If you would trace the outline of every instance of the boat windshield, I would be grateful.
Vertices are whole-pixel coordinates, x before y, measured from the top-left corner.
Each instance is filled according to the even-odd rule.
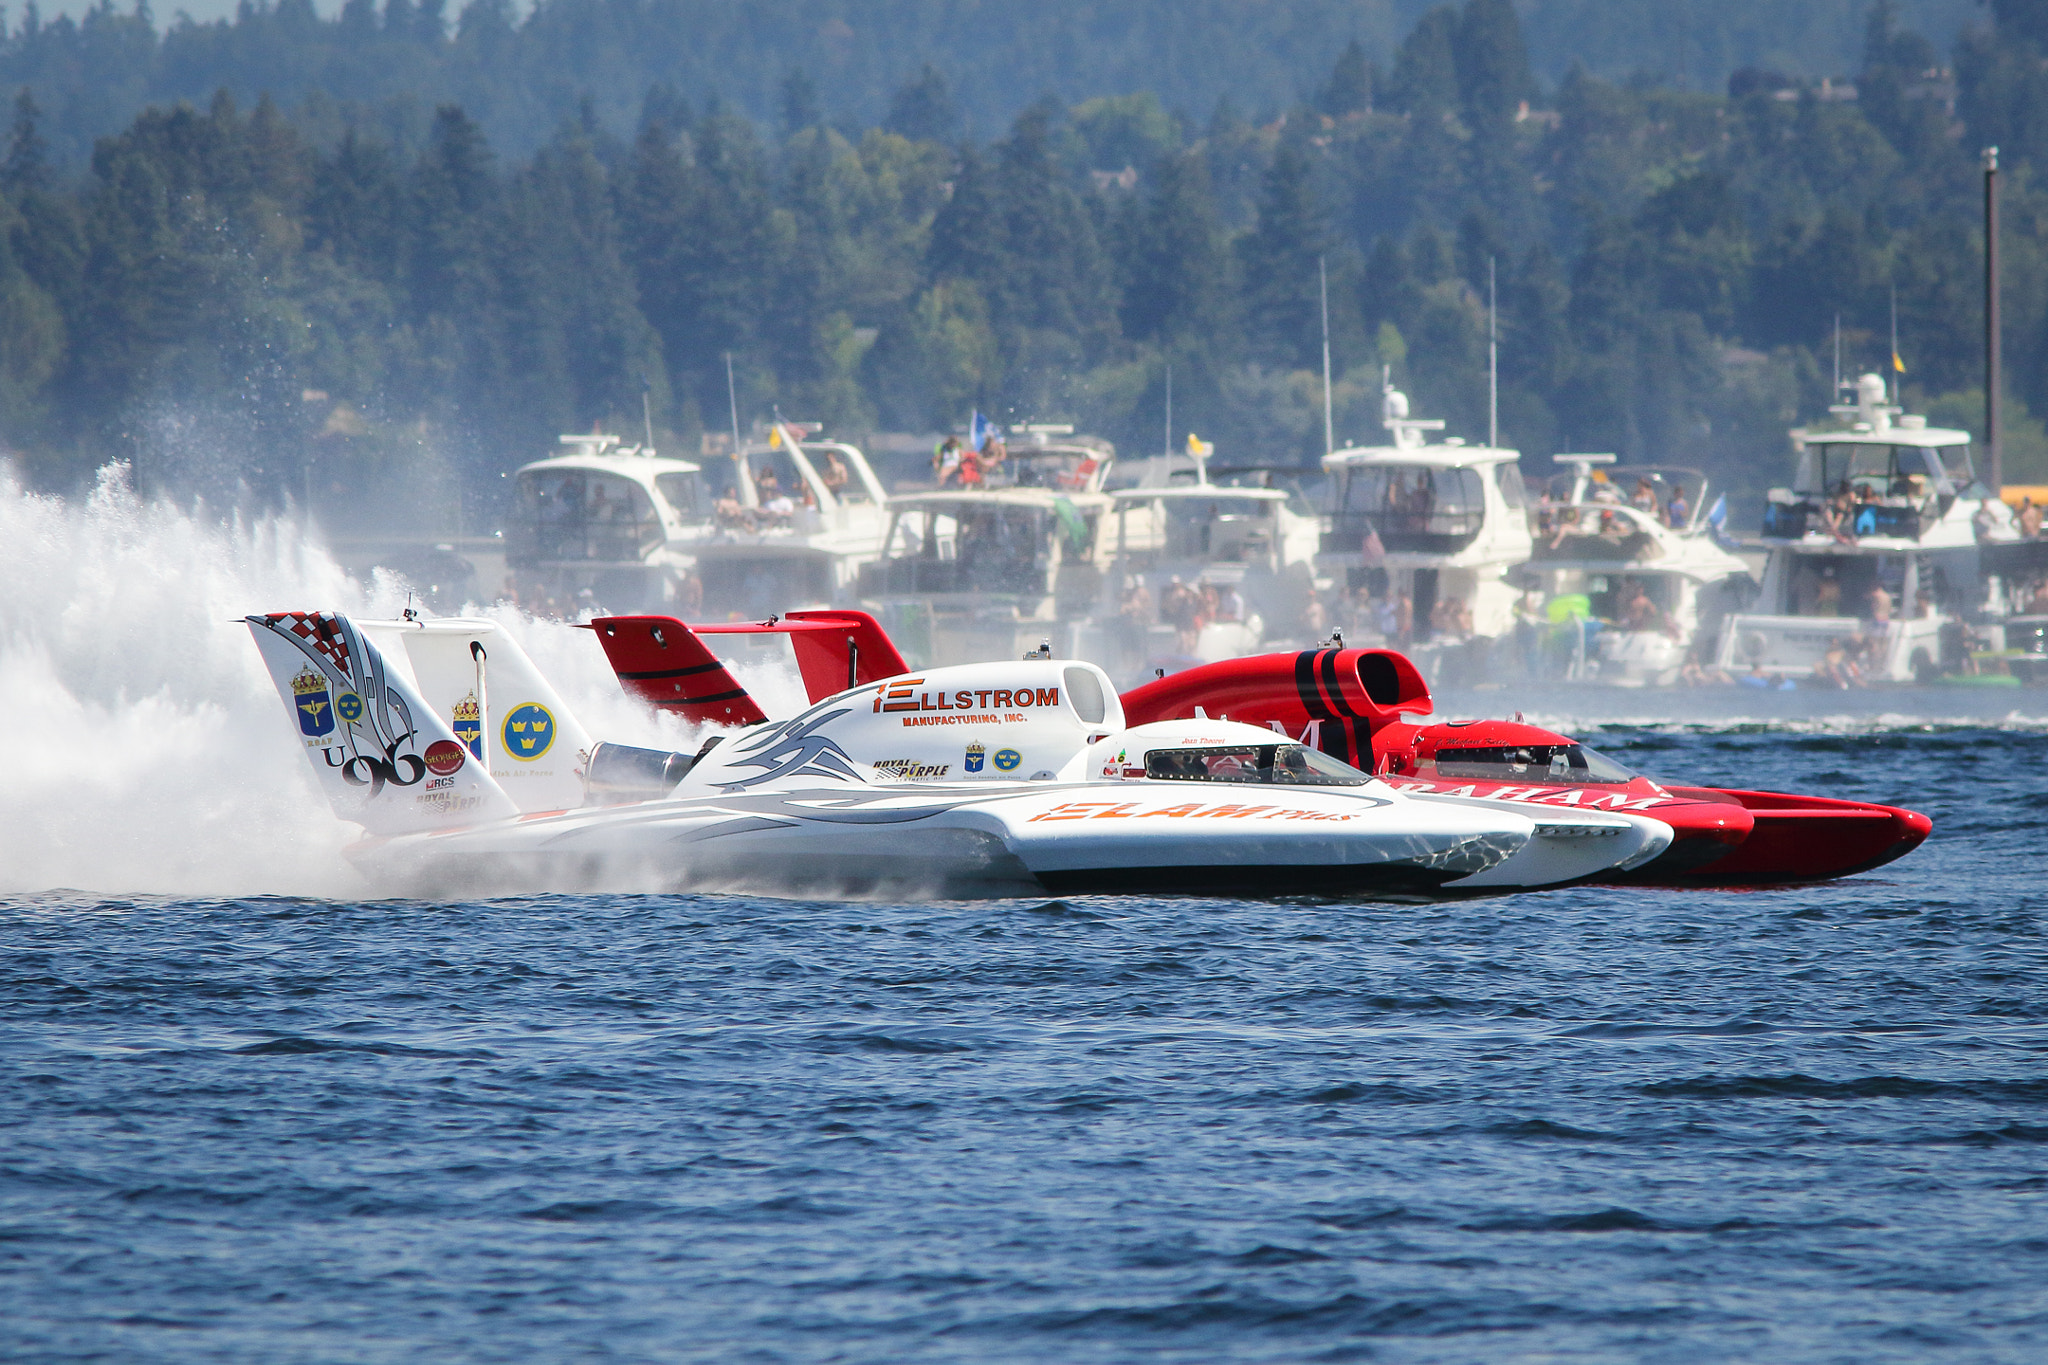
[[[1151,750],[1146,757],[1146,777],[1163,780],[1318,786],[1360,786],[1371,780],[1365,773],[1319,751],[1298,743],[1248,746],[1210,746]]]
[[[1918,499],[1925,494],[1928,477],[1944,479],[1959,489],[1973,481],[1967,444],[1936,448],[1898,445],[1817,441],[1809,447],[1809,459],[1802,464],[1799,492],[1812,496],[1830,496],[1844,491],[1862,497]]]
[[[654,481],[657,489],[682,521],[691,521],[699,519],[699,476],[694,473],[674,473],[657,474]]]
[[[635,482],[622,476],[574,467],[528,470],[517,478],[520,513],[511,523],[508,552],[520,561],[627,561],[639,559],[662,543],[665,535],[651,499]]]
[[[1475,469],[1414,466],[1368,465],[1346,470],[1342,499],[1342,511],[1376,519],[1381,534],[1465,535],[1478,531],[1485,512],[1481,476]]]
[[[1200,497],[1174,497],[1165,499],[1167,554],[1171,558],[1193,558],[1235,561],[1256,558],[1271,550],[1273,501],[1247,497],[1231,498],[1226,494]]]
[[[1638,776],[1633,771],[1582,745],[1567,744],[1438,749],[1435,758],[1438,777],[1504,781],[1537,781],[1577,784],[1624,784]]]

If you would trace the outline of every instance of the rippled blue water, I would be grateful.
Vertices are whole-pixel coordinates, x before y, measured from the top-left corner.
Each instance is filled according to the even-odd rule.
[[[1755,893],[1560,892],[1440,906],[1182,901],[857,905],[704,898],[560,898],[459,904],[113,900],[56,893],[0,902],[0,1355],[14,1360],[383,1361],[2039,1360],[2048,1355],[2048,979],[2043,976],[2043,734],[2028,730],[1696,734],[1669,728],[1607,734],[1602,746],[1666,776],[1906,800],[1936,816],[1935,840],[1901,865],[1830,887]]]

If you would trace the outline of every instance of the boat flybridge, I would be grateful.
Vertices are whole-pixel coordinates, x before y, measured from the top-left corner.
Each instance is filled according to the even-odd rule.
[[[777,421],[766,442],[741,448],[712,507],[713,526],[694,548],[706,609],[715,614],[763,615],[795,606],[843,604],[854,595],[860,568],[880,554],[887,522],[886,492],[863,453],[852,444],[801,439],[812,432],[798,424]]]
[[[700,483],[698,463],[659,455],[651,445],[624,445],[615,434],[571,434],[558,438],[569,452],[524,465],[515,473],[516,511],[507,526],[506,561],[516,578],[567,604],[587,589],[604,606],[615,611],[630,603],[644,609],[678,600],[681,583],[693,566],[696,543],[712,530],[711,511]],[[521,595],[531,601],[541,595],[529,591]]]
[[[1114,447],[1094,437],[1073,438],[1071,426],[1033,425],[1012,430],[1024,438],[999,461],[977,467],[974,483],[894,495],[887,502],[888,524],[880,556],[859,569],[860,598],[892,619],[912,655],[936,665],[1017,656],[1094,612],[1113,545],[1106,534],[1114,504],[1102,487],[1114,460]]]
[[[1522,578],[1542,593],[1561,626],[1572,626],[1563,669],[1565,678],[1625,686],[1675,684],[1689,652],[1710,649],[1723,618],[1749,601],[1754,586],[1745,563],[1715,542],[1707,517],[1707,479],[1699,471],[1661,466],[1616,466],[1614,454],[1558,454],[1552,459],[1566,469],[1552,478],[1534,508],[1535,544]]]
[[[1529,559],[1533,547],[1517,450],[1468,445],[1456,437],[1429,444],[1424,433],[1443,430],[1442,419],[1410,419],[1407,397],[1389,384],[1384,389],[1382,424],[1392,437],[1391,445],[1341,449],[1323,458],[1332,479],[1332,513],[1317,562],[1325,574],[1341,576],[1353,593],[1361,588],[1407,602],[1418,654],[1438,653],[1440,671],[1452,661],[1443,648],[1464,638],[1495,640],[1512,630],[1517,593],[1508,573]]]
[[[1188,456],[1147,461],[1147,475],[1135,486],[1115,490],[1115,554],[1126,582],[1142,580],[1156,600],[1162,600],[1172,581],[1227,589],[1239,605],[1233,614],[1203,624],[1197,634],[1191,656],[1205,662],[1245,655],[1258,649],[1274,626],[1285,630],[1311,595],[1322,522],[1296,489],[1276,485],[1269,470],[1211,474],[1209,445],[1191,436]],[[1173,655],[1175,642],[1168,638],[1153,653]],[[1173,629],[1163,625],[1156,629],[1170,638]]]
[[[1962,663],[1963,632],[1953,628],[1973,607],[1980,546],[2019,539],[2014,514],[1973,472],[1967,431],[1933,427],[1887,403],[1885,382],[1874,373],[1856,380],[1856,403],[1829,409],[1843,424],[1837,429],[1792,432],[1799,459],[1793,485],[1770,490],[1759,545],[1768,551],[1757,609],[1729,617],[1718,653],[1719,666],[1763,676],[1805,676],[1836,672],[1844,660],[1856,660],[1863,679],[1929,682]]]

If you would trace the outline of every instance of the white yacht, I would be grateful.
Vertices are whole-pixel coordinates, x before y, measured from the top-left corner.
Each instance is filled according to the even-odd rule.
[[[1296,489],[1277,485],[1267,470],[1245,470],[1211,477],[1207,445],[1193,440],[1185,470],[1180,459],[1150,461],[1149,478],[1137,486],[1115,490],[1114,551],[1125,587],[1141,580],[1155,601],[1164,602],[1172,583],[1218,587],[1233,611],[1200,627],[1191,655],[1205,663],[1256,652],[1273,632],[1292,632],[1311,597],[1322,522]],[[1149,654],[1178,655],[1182,646],[1172,625],[1154,625]]]
[[[1689,652],[1707,657],[1724,618],[1753,599],[1755,585],[1744,562],[1717,543],[1707,519],[1707,479],[1699,471],[1657,466],[1615,467],[1613,454],[1559,454],[1552,458],[1567,469],[1552,479],[1534,509],[1535,539],[1531,560],[1521,575],[1553,606],[1552,640],[1563,649],[1556,668],[1565,678],[1625,686],[1668,685],[1677,682]]]
[[[1925,420],[1887,404],[1883,378],[1867,373],[1856,382],[1856,404],[1833,407],[1840,429],[1792,432],[1799,459],[1793,485],[1770,490],[1759,542],[1768,553],[1756,610],[1729,617],[1717,657],[1721,668],[1766,676],[1815,676],[1852,664],[1870,681],[1931,681],[1962,666],[1966,646],[1961,617],[1975,607],[1979,547],[2019,539],[2014,513],[1973,471],[1967,431],[1927,427]]]
[[[852,444],[799,439],[804,433],[793,423],[777,423],[766,443],[741,448],[712,507],[713,526],[694,546],[697,573],[702,582],[703,607],[712,619],[734,612],[751,618],[806,607],[847,604],[856,592],[860,569],[880,554],[887,526],[886,492],[862,452]]]
[[[1096,611],[1113,547],[1113,500],[1102,488],[1114,459],[1113,446],[1092,438],[1046,439],[1071,428],[1037,427],[995,466],[978,468],[975,483],[894,495],[887,503],[888,525],[880,555],[859,570],[860,599],[890,624],[891,632],[918,666],[939,666],[1017,656],[1049,639],[1064,647],[1069,629]]]
[[[1413,623],[1406,644],[1426,654],[1442,654],[1456,644],[1495,641],[1512,630],[1518,596],[1508,574],[1531,557],[1532,541],[1517,450],[1469,445],[1456,438],[1427,443],[1425,433],[1442,430],[1444,422],[1409,418],[1407,397],[1388,384],[1383,396],[1383,425],[1393,439],[1389,445],[1340,449],[1322,460],[1332,478],[1330,523],[1317,558],[1318,568],[1352,593],[1365,587],[1377,598],[1408,604],[1404,616]],[[1474,671],[1484,671],[1484,660],[1474,660]]]
[[[561,435],[570,452],[524,465],[515,474],[516,508],[506,528],[506,561],[525,598],[551,598],[559,609],[568,610],[586,589],[609,611],[632,611],[675,605],[693,563],[696,543],[711,530],[711,508],[700,482],[699,464],[658,454],[651,446],[623,445],[617,435]]]

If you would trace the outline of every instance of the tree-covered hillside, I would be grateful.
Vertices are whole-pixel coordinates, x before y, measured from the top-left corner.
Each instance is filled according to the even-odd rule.
[[[526,156],[502,151],[474,110],[442,104],[412,140],[394,136],[388,109],[233,100],[154,108],[96,146],[88,170],[69,171],[49,151],[35,99],[20,98],[0,181],[0,431],[44,482],[66,483],[110,455],[136,456],[147,479],[225,469],[260,490],[369,488],[387,470],[434,456],[484,516],[506,471],[593,422],[637,432],[644,397],[663,445],[689,447],[726,424],[728,353],[746,417],[780,409],[850,434],[956,425],[973,406],[1008,419],[1073,420],[1139,453],[1158,448],[1169,365],[1176,421],[1236,454],[1301,459],[1321,451],[1317,266],[1328,266],[1340,438],[1373,435],[1382,366],[1458,436],[1485,437],[1487,287],[1499,288],[1502,439],[1538,458],[1569,448],[1710,465],[1750,489],[1783,473],[1784,428],[1825,408],[1836,318],[1851,369],[1884,362],[1894,292],[1909,399],[1941,419],[1975,422],[1981,404],[1979,147],[1996,140],[2006,151],[2007,364],[2016,398],[2048,412],[2048,205],[2035,168],[2048,160],[2048,5],[2006,0],[1948,53],[1876,7],[1851,88],[1742,72],[1726,95],[1573,73],[1546,85],[1509,0],[1471,0],[1425,12],[1383,65],[1349,45],[1295,75],[1306,97],[1265,119],[1226,99],[1198,120],[1177,115],[1152,91],[1031,103],[993,140],[959,139],[962,90],[932,66],[892,90],[878,125],[834,123],[823,83],[793,68],[775,80],[773,120],[661,83],[639,92],[630,130],[615,133],[592,102]],[[2017,409],[2014,475],[2048,476],[2040,428]],[[364,62],[392,40],[365,36]]]
[[[1352,41],[1382,67],[1433,0],[1038,0],[1028,5],[972,0],[540,0],[529,9],[510,0],[319,0],[244,0],[235,19],[201,23],[179,16],[158,30],[145,3],[123,15],[107,0],[78,21],[39,22],[32,0],[0,43],[0,85],[32,88],[46,118],[45,135],[60,159],[84,161],[95,138],[118,131],[147,103],[206,102],[222,88],[246,106],[266,92],[290,110],[315,99],[314,126],[327,126],[327,106],[375,108],[384,127],[410,139],[423,135],[436,105],[459,102],[501,151],[527,156],[587,102],[607,127],[630,128],[648,86],[664,82],[700,102],[713,96],[764,124],[781,117],[780,84],[792,71],[808,72],[822,117],[843,128],[867,128],[886,117],[892,92],[928,61],[944,72],[953,90],[958,133],[990,139],[1042,95],[1068,101],[1148,89],[1172,112],[1203,120],[1225,95],[1246,115],[1266,119],[1304,99],[1336,54]],[[1733,71],[1752,67],[1815,80],[1854,69],[1868,0],[1521,0],[1534,74],[1552,84],[1576,66],[1615,81],[1636,73],[1694,90],[1720,90]],[[1900,18],[1945,48],[1981,6],[1976,0],[1906,0]]]

